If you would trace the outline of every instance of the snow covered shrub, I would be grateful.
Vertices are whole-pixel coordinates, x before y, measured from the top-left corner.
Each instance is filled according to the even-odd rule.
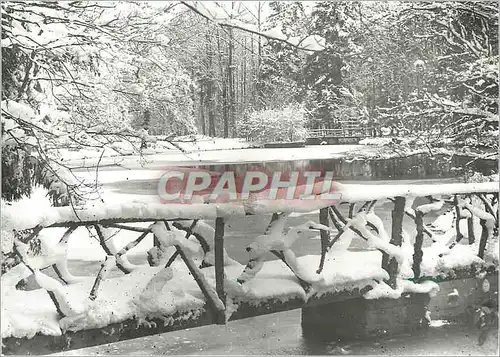
[[[498,174],[494,174],[486,176],[479,172],[473,172],[471,171],[466,173],[465,180],[467,182],[473,183],[488,182],[498,182],[499,178]]]
[[[296,104],[292,104],[280,109],[271,109],[255,111],[237,122],[239,136],[251,140],[262,142],[288,142],[304,140],[307,135],[307,130],[305,126],[306,121],[304,108],[300,105]]]

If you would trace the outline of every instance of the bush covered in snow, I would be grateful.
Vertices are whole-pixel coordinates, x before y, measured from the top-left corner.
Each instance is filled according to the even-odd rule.
[[[465,178],[466,182],[471,182],[475,183],[482,182],[498,182],[499,178],[498,174],[494,174],[486,176],[481,173],[477,172],[468,172],[468,173]]]
[[[264,142],[288,142],[304,140],[307,135],[307,130],[305,127],[306,120],[304,107],[294,104],[280,109],[270,109],[252,112],[247,116],[237,122],[239,136],[250,140]]]

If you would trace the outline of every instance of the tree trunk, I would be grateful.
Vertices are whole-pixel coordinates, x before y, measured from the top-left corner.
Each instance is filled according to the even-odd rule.
[[[205,114],[204,116],[205,106],[205,98],[204,100],[205,94],[205,86],[203,82],[202,81],[200,86],[199,105],[199,118],[201,126],[202,134],[205,135],[207,134],[206,131]]]
[[[247,55],[247,40],[245,36],[244,41],[243,54],[242,58],[244,59],[242,62],[242,68],[241,72],[242,72],[241,84],[240,105],[240,109],[238,114],[240,118],[243,114],[244,110],[246,109],[247,105],[248,102],[246,97],[247,93],[247,60],[246,61]]]
[[[263,93],[261,79],[261,71],[262,45],[261,38],[259,35],[257,38],[258,52],[257,75],[256,85],[257,95],[257,110],[263,107],[265,103]],[[258,31],[261,32],[261,3],[259,0],[258,5],[258,12],[257,16],[258,26]]]
[[[234,46],[233,33],[233,29],[229,29],[229,37],[228,60],[228,92],[229,116],[229,121],[231,128],[232,133],[234,134],[235,112],[235,101],[234,78],[234,69],[233,58]]]
[[[215,117],[214,108],[215,100],[214,81],[212,69],[213,63],[212,65],[213,59],[212,61],[213,54],[211,46],[211,32],[209,28],[206,35],[207,43],[207,73],[208,78],[207,85],[207,95],[208,101],[207,106],[208,120],[209,132],[209,136],[216,137],[215,128]]]
[[[226,74],[224,70],[220,40],[219,30],[217,30],[217,45],[218,51],[219,65],[222,87],[222,105],[223,127],[223,133],[225,139],[229,136],[229,124],[227,100],[227,89],[228,85],[226,79]]]
[[[254,45],[254,36],[255,35],[251,34],[251,50],[252,52],[251,56],[252,79],[250,86],[251,92],[252,109],[256,108],[255,102],[256,104],[256,77],[257,79],[256,71]]]

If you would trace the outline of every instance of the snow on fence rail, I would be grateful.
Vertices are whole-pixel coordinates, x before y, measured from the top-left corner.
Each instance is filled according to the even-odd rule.
[[[325,129],[308,129],[308,137],[311,138],[334,137],[341,137],[364,136],[371,136],[370,128],[366,127],[362,127],[358,125],[348,125],[341,128]]]
[[[162,205],[158,204],[97,205],[73,208],[50,208],[36,217],[17,219],[11,214],[11,228],[17,230],[28,229],[27,236],[14,242],[14,251],[20,263],[2,276],[2,337],[31,337],[36,334],[59,335],[66,331],[96,328],[130,319],[149,325],[151,319],[160,317],[166,325],[176,323],[173,314],[185,313],[183,319],[195,319],[207,308],[215,323],[224,324],[242,305],[257,305],[264,301],[300,300],[304,304],[323,295],[358,289],[368,299],[384,297],[396,298],[405,292],[431,293],[437,289],[437,284],[425,280],[449,273],[458,268],[498,266],[498,183],[472,183],[474,184],[362,186],[338,184],[337,189],[342,195],[342,202],[322,200],[300,201],[249,201],[239,205],[227,204]],[[107,257],[95,278],[73,276],[68,270],[67,259],[68,239],[79,225],[95,232]],[[245,267],[228,256],[224,246],[224,229],[226,217],[273,214],[267,230],[245,249],[251,257]],[[29,246],[43,228],[67,227],[57,246],[45,250],[45,255],[30,256]],[[150,234],[154,235],[154,245],[148,252],[148,266],[131,265],[126,254]],[[295,241],[320,234],[321,254],[296,257],[292,247]],[[319,209],[319,223],[311,221],[285,230],[286,219],[291,212],[311,212]],[[376,213],[377,204],[388,199],[394,203],[390,233]],[[138,232],[138,237],[121,248],[113,244],[110,229]],[[32,274],[42,289],[31,291],[15,290],[16,283]],[[363,238],[372,250],[360,252],[347,251],[354,237]],[[423,223],[427,214],[444,211],[432,225]],[[52,279],[39,270],[52,266],[60,279]],[[123,277],[106,279],[114,265],[124,273]],[[38,299],[37,311],[25,310],[31,299]],[[30,327],[23,326],[18,317],[28,320],[31,312],[33,316]],[[403,223],[404,217],[415,225],[416,235]],[[416,205],[415,197],[426,197],[429,203]],[[181,269],[174,264],[179,256],[187,269]],[[279,260],[263,262],[269,252]],[[139,222],[151,222],[147,227],[132,224]],[[203,221],[215,219],[215,228]],[[424,247],[424,239],[429,239],[430,246]]]
[[[6,211],[6,217],[13,229],[22,230],[37,227],[56,227],[78,225],[90,225],[100,222],[112,221],[118,223],[181,219],[210,219],[258,214],[263,214],[299,212],[305,213],[338,204],[339,199],[314,199],[310,200],[296,199],[284,199],[268,200],[251,199],[233,203],[219,203],[215,204],[207,203],[190,204],[130,203],[108,204],[93,202],[84,206],[70,207],[53,207],[37,212],[37,215],[24,216],[22,220],[11,217]],[[380,185],[334,184],[335,192],[340,194],[343,202],[353,202],[379,200],[391,197],[421,197],[439,195],[482,193],[491,193],[498,192],[498,183],[494,182],[485,183],[428,185]]]

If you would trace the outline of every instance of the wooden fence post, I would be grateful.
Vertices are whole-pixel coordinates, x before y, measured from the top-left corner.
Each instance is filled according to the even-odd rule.
[[[221,217],[217,217],[215,223],[214,251],[215,261],[215,269],[216,291],[219,298],[226,307],[226,298],[224,288],[224,280],[225,276],[224,271],[224,254],[223,256],[224,248],[224,219]],[[216,324],[225,324],[225,315],[223,310],[216,318]]]
[[[423,243],[423,225],[424,227],[423,218],[424,214],[417,208],[415,212],[415,220],[417,231],[417,233],[414,245],[413,264],[412,269],[414,273],[414,282],[420,277],[421,268],[421,264],[423,255],[422,247]]]
[[[403,220],[405,209],[405,197],[395,197],[394,203],[394,207],[392,213],[392,231],[390,243],[397,246],[401,246],[402,242],[402,228]],[[382,262],[382,267],[388,271],[389,275],[388,285],[392,287],[392,288],[396,288],[396,280],[398,273],[398,264],[396,258],[389,258],[385,253]]]
[[[475,236],[473,223],[473,219],[472,215],[467,219],[468,235],[468,240],[469,244],[473,244],[475,241]]]
[[[330,237],[330,233],[326,231],[322,230],[320,231],[321,243],[321,258],[319,266],[317,270],[317,274],[321,273],[323,269],[325,258],[329,245]],[[321,208],[319,214],[319,223],[325,225],[325,226],[329,226],[328,210],[328,207],[324,207],[326,208]]]
[[[460,209],[458,200],[458,196],[456,193],[454,196],[454,201],[456,220],[455,224],[456,234],[456,241],[457,243],[461,241],[463,237],[462,233],[460,231],[460,220],[461,218],[460,213]]]
[[[480,241],[479,245],[478,256],[479,258],[483,259],[489,233],[488,230],[487,221],[481,218],[480,222],[482,229]]]

